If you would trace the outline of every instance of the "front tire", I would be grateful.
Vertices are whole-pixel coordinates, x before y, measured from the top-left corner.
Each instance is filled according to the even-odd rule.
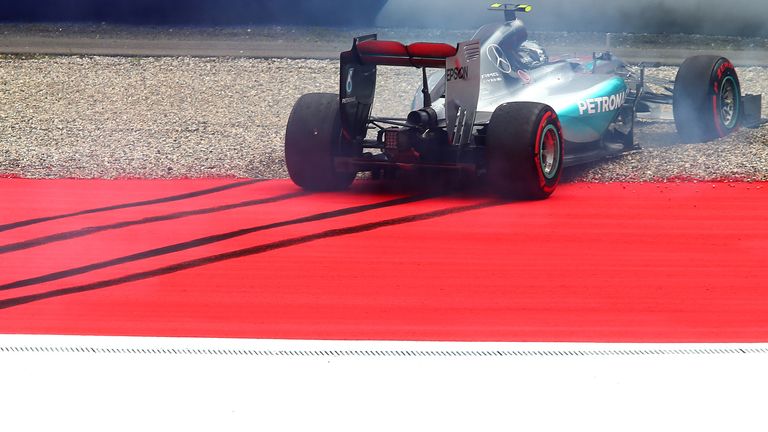
[[[336,170],[334,160],[335,156],[350,155],[354,149],[353,145],[345,141],[342,136],[339,100],[338,95],[325,93],[312,93],[301,96],[295,104],[288,120],[285,137],[285,160],[290,177],[296,185],[308,190],[317,191],[326,191],[347,189],[356,177],[356,172],[344,172]]]
[[[739,127],[741,109],[741,101],[740,84],[734,65],[727,59],[721,56],[701,55],[687,58],[681,66],[676,76],[673,97],[673,107],[675,123],[679,134],[684,142],[705,142],[725,136]]]
[[[505,197],[531,200],[547,198],[553,193],[560,179],[563,164],[564,140],[560,123],[556,112],[548,105],[531,102],[513,102],[499,105],[492,115],[488,127],[487,135],[488,177],[489,185],[493,191]]]

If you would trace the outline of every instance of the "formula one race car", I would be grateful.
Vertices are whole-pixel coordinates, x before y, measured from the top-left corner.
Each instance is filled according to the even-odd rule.
[[[349,187],[358,172],[371,172],[374,178],[393,176],[401,169],[428,169],[453,170],[485,179],[492,190],[504,196],[525,199],[545,199],[556,189],[563,166],[592,161],[635,149],[633,134],[637,112],[650,112],[655,104],[672,104],[677,131],[685,142],[704,141],[724,136],[746,122],[760,118],[760,96],[742,95],[739,79],[732,63],[724,57],[707,55],[690,57],[683,62],[674,83],[661,83],[663,92],[651,92],[646,86],[643,66],[630,66],[607,52],[580,58],[550,59],[542,47],[528,39],[526,28],[515,14],[532,10],[530,5],[492,4],[491,9],[505,12],[505,22],[481,27],[471,40],[454,46],[440,43],[404,43],[378,40],[374,34],[356,38],[350,51],[341,53],[340,94],[306,94],[297,101],[288,120],[285,142],[285,159],[290,176],[297,185],[310,190],[335,190]],[[384,118],[370,116],[376,85],[376,65],[385,65],[422,68],[423,82],[413,102],[413,110],[404,118]],[[426,68],[438,68],[442,71],[428,76]],[[377,130],[376,138],[368,137],[371,130]]]

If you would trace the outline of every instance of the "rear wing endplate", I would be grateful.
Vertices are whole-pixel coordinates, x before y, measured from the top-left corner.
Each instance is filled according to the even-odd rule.
[[[456,55],[445,60],[446,76],[446,115],[447,129],[451,143],[460,146],[468,145],[473,130],[479,98],[480,84],[480,43],[476,40],[459,43]]]

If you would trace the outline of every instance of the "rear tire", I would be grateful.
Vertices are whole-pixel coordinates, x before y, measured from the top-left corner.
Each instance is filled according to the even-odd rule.
[[[740,121],[741,105],[740,83],[733,64],[724,57],[709,55],[688,57],[681,66],[676,76],[673,97],[673,107],[675,123],[681,139],[685,142],[705,142],[722,137],[737,129]]]
[[[342,139],[339,98],[336,94],[320,93],[312,93],[301,96],[295,104],[288,120],[285,138],[285,160],[290,177],[294,183],[305,189],[315,191],[329,191],[346,189],[354,180],[357,172],[342,172],[335,169],[334,157],[354,154],[354,146]]]
[[[513,102],[499,105],[492,115],[488,126],[487,137],[488,175],[489,185],[493,191],[505,197],[530,200],[547,198],[554,192],[561,175],[564,151],[564,140],[559,120],[554,110],[548,105],[531,102]]]

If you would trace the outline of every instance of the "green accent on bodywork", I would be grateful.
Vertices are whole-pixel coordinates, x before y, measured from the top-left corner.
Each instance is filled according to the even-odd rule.
[[[623,79],[616,76],[581,93],[573,94],[573,104],[568,105],[557,112],[564,131],[565,138],[569,141],[584,142],[595,141],[599,139],[617,115],[618,109],[604,111],[591,114],[586,111],[582,114],[579,106],[579,102],[626,93],[627,87]]]

